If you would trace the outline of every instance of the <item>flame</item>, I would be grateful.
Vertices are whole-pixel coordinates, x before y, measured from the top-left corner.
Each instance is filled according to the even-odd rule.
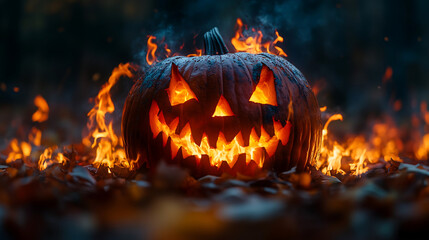
[[[7,156],[6,163],[8,164],[20,159],[26,161],[30,157],[32,150],[32,145],[36,146],[40,146],[41,142],[42,132],[34,126],[28,136],[28,142],[24,141],[19,142],[16,138],[12,139],[9,145],[10,151]],[[35,97],[34,102],[38,109],[36,111],[32,116],[32,120],[35,122],[42,122],[47,120],[49,112],[49,107],[47,103],[44,98],[39,95]]]
[[[172,73],[170,82],[169,87],[167,91],[171,105],[171,106],[175,106],[176,105],[181,104],[189,100],[194,99],[198,100],[195,95],[192,91],[189,86],[180,74],[175,64],[173,64],[172,67]]]
[[[427,135],[426,133],[423,137],[421,145],[419,147],[416,152],[416,158],[420,160],[426,160],[429,154],[429,132]]]
[[[38,167],[41,172],[50,166],[56,163],[62,164],[64,165],[68,160],[68,158],[64,156],[64,154],[60,152],[54,152],[58,149],[57,148],[55,145],[54,147],[50,147],[45,149],[43,153],[40,155],[38,163]]]
[[[283,49],[275,45],[284,42],[284,38],[275,30],[276,38],[272,41],[267,41],[263,42],[263,38],[264,36],[261,30],[256,30],[252,28],[251,36],[246,37],[243,31],[243,25],[247,31],[247,26],[243,24],[242,20],[239,17],[236,22],[237,26],[237,30],[234,37],[231,40],[232,45],[233,45],[237,52],[246,52],[256,54],[264,52],[280,56],[287,57],[287,55]],[[184,44],[179,47],[179,51],[174,52],[170,49],[166,43],[164,43],[164,38],[158,43],[156,42],[157,36],[148,35],[147,46],[146,61],[148,65],[154,64],[161,57],[179,56],[182,55],[178,52],[183,50]],[[195,53],[188,54],[187,57],[193,57],[202,56],[203,50],[195,47]],[[195,36],[194,37],[194,45],[195,43]]]
[[[231,40],[231,42],[235,49],[239,52],[246,52],[256,54],[264,52],[281,56],[287,57],[287,54],[279,47],[275,45],[279,42],[283,42],[284,38],[280,36],[276,29],[276,37],[275,41],[262,43],[263,33],[259,30],[252,29],[253,36],[245,37],[243,33],[243,25],[247,28],[239,17],[236,22],[237,28],[235,35]]]
[[[282,145],[286,145],[289,139],[290,130],[292,125],[288,121],[284,127],[280,122],[273,119],[275,133],[271,138],[261,125],[261,136],[258,136],[254,128],[252,130],[249,137],[249,145],[245,147],[241,132],[238,133],[231,142],[227,142],[222,132],[220,132],[216,143],[216,148],[211,148],[206,134],[204,132],[200,145],[197,145],[193,140],[189,123],[185,125],[179,135],[176,132],[179,121],[179,117],[175,119],[168,125],[165,120],[162,112],[159,108],[157,103],[153,100],[149,113],[150,126],[154,138],[162,133],[164,147],[167,143],[169,137],[171,140],[171,154],[173,159],[177,154],[181,147],[183,159],[193,155],[199,160],[204,155],[208,155],[211,165],[219,167],[224,160],[232,167],[240,154],[245,154],[247,164],[252,160],[256,162],[260,168],[264,165],[265,157],[264,148],[269,157],[273,156],[280,141]]]
[[[196,52],[197,53],[189,54],[186,56],[188,57],[202,56],[202,49],[198,49],[197,47]]]
[[[229,104],[225,98],[221,95],[218,103],[215,109],[215,111],[212,117],[219,117],[230,116],[234,116],[234,113],[233,113]]]
[[[122,76],[133,77],[131,70],[134,67],[127,63],[125,64],[121,64],[113,70],[111,75],[107,83],[103,85],[96,98],[95,99],[95,105],[88,114],[89,119],[87,125],[89,133],[82,141],[83,145],[96,149],[96,156],[93,162],[95,166],[105,165],[112,169],[116,165],[128,168],[132,168],[125,156],[125,152],[122,146],[122,142],[115,133],[113,129],[113,122],[106,123],[106,119],[105,118],[107,113],[114,113],[115,108],[110,95],[110,90]]]
[[[149,35],[147,42],[147,48],[146,61],[148,65],[152,65],[154,63],[158,61],[157,50],[159,49],[158,46],[158,45],[155,40],[156,40],[156,37],[151,35]],[[165,57],[169,57],[173,55],[174,56],[179,54],[176,53],[172,54],[172,52],[171,50],[165,42],[164,44],[164,37],[159,44],[163,44],[164,45],[164,49]]]
[[[158,47],[156,43],[152,40],[154,40],[157,38],[154,36],[149,36],[148,40],[147,41],[147,51],[146,60],[148,64],[148,65],[152,65],[157,59],[155,53]]]
[[[422,138],[420,145],[417,150],[416,149],[415,155],[418,160],[427,160],[427,159],[429,155],[429,133],[426,133]],[[421,116],[427,127],[429,126],[429,112],[427,109],[427,103],[424,101],[422,101],[420,105]]]
[[[31,144],[27,143],[28,142],[22,141],[20,144],[19,141],[16,139],[14,139],[10,142],[9,147],[11,148],[11,152],[9,152],[6,162],[8,164],[13,162],[19,159],[25,160],[25,158],[29,157],[31,153],[31,148],[32,150]]]
[[[48,119],[49,111],[49,107],[46,101],[42,96],[38,95],[39,96],[36,96],[34,100],[34,104],[38,107],[37,111],[32,115],[32,121],[35,122],[43,122],[47,120]]]
[[[344,174],[348,173],[352,175],[361,175],[369,170],[368,164],[378,162],[382,159],[387,162],[393,160],[401,162],[402,160],[399,154],[403,149],[403,144],[399,136],[399,132],[397,128],[393,127],[388,123],[378,123],[373,126],[371,137],[369,141],[366,140],[364,136],[360,135],[349,137],[346,142],[340,143],[330,138],[328,134],[328,127],[332,121],[343,120],[343,116],[340,114],[334,114],[326,122],[322,131],[322,142],[321,155],[314,165],[325,174],[329,175],[334,174]]]
[[[36,146],[40,146],[41,144],[41,140],[42,134],[41,130],[40,130],[35,127],[34,126],[31,130],[31,131],[28,136],[29,141],[35,145]]]

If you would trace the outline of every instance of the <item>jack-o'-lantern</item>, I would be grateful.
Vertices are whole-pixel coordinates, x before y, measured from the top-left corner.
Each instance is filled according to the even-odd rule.
[[[146,163],[146,167],[153,167],[160,160],[185,166],[196,176],[208,174],[220,175],[224,172],[234,174],[238,172],[251,175],[261,169],[271,169],[277,171],[287,170],[294,166],[300,171],[304,170],[309,162],[318,157],[321,143],[321,118],[317,101],[303,75],[284,58],[267,53],[255,54],[241,52],[229,53],[219,33],[216,28],[205,34],[205,55],[193,57],[176,56],[168,58],[149,67],[132,88],[124,106],[122,124],[124,143],[127,155],[131,159],[137,159],[140,165]]]

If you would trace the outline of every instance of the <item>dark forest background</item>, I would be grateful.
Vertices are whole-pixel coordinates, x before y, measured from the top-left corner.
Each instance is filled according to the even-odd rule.
[[[330,110],[341,112],[358,127],[369,118],[376,117],[389,110],[394,100],[402,100],[402,110],[391,113],[408,120],[411,113],[418,110],[420,100],[428,100],[429,74],[429,0],[366,0],[339,0],[239,1],[219,0],[181,1],[139,0],[121,1],[107,0],[101,1],[79,0],[15,0],[0,2],[0,107],[1,121],[0,134],[10,138],[16,134],[16,127],[27,119],[35,109],[31,101],[40,93],[51,106],[51,122],[55,120],[55,113],[63,119],[72,118],[75,123],[64,126],[65,131],[72,126],[84,126],[86,114],[92,106],[87,100],[95,96],[116,65],[126,62],[143,63],[148,35],[164,36],[174,53],[182,43],[186,43],[185,54],[194,52],[193,42],[201,48],[203,43],[200,37],[210,28],[217,26],[227,42],[234,35],[236,18],[242,18],[246,25],[263,29],[267,37],[273,37],[276,28],[286,41],[280,45],[288,55],[287,59],[300,69],[312,85],[321,88],[318,98],[321,106],[327,105]],[[128,81],[120,83],[114,92],[116,98],[121,99],[126,95],[132,83]],[[387,66],[393,68],[393,78],[385,84],[381,82]],[[122,99],[115,103],[121,109]],[[79,139],[79,129],[74,138]]]

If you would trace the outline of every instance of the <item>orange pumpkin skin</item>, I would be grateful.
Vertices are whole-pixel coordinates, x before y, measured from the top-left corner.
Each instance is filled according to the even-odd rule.
[[[320,110],[315,96],[303,75],[291,64],[284,58],[267,53],[255,54],[244,53],[240,52],[220,55],[208,55],[197,57],[171,57],[148,68],[143,76],[133,86],[126,100],[123,112],[122,125],[122,130],[126,152],[129,159],[138,159],[139,167],[145,163],[147,167],[154,167],[159,160],[178,164],[190,169],[193,176],[202,176],[208,174],[219,175],[225,172],[233,174],[240,172],[251,175],[260,168],[273,170],[277,172],[287,170],[295,166],[299,172],[305,170],[309,163],[318,158],[321,144],[321,133],[322,127]],[[167,124],[171,122],[178,117],[179,121],[176,132],[179,133],[189,123],[194,141],[199,144],[205,132],[211,147],[215,148],[219,132],[223,133],[229,143],[240,131],[246,147],[249,143],[249,136],[253,128],[261,137],[261,125],[271,137],[275,135],[273,121],[279,121],[284,127],[288,119],[292,126],[287,144],[278,143],[275,153],[270,157],[266,154],[262,166],[258,166],[252,160],[246,164],[245,156],[239,156],[237,162],[231,166],[224,163],[219,166],[212,166],[207,156],[196,157],[190,156],[183,158],[180,149],[174,159],[170,150],[171,138],[164,147],[162,133],[155,136],[150,126],[149,111],[153,102],[157,104],[164,117]],[[258,83],[263,65],[273,72],[274,78],[277,106],[255,103],[249,100]],[[174,106],[170,103],[167,90],[172,76],[172,70],[174,64],[197,98]],[[221,95],[226,99],[230,106],[234,116],[222,117],[212,117]]]

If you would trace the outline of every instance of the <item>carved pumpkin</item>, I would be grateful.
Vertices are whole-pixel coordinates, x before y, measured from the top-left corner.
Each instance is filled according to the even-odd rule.
[[[189,168],[194,176],[209,174],[219,175],[225,172],[232,174],[239,172],[250,175],[261,169],[286,170],[296,166],[299,171],[304,170],[309,162],[318,157],[321,141],[321,121],[319,107],[316,99],[303,75],[291,64],[281,57],[266,53],[256,54],[242,53],[228,53],[221,37],[216,28],[205,34],[205,55],[197,57],[188,57],[178,56],[169,58],[150,67],[132,88],[124,106],[122,124],[125,150],[129,159],[137,159],[140,166],[144,163],[149,167],[154,166],[160,159]]]

